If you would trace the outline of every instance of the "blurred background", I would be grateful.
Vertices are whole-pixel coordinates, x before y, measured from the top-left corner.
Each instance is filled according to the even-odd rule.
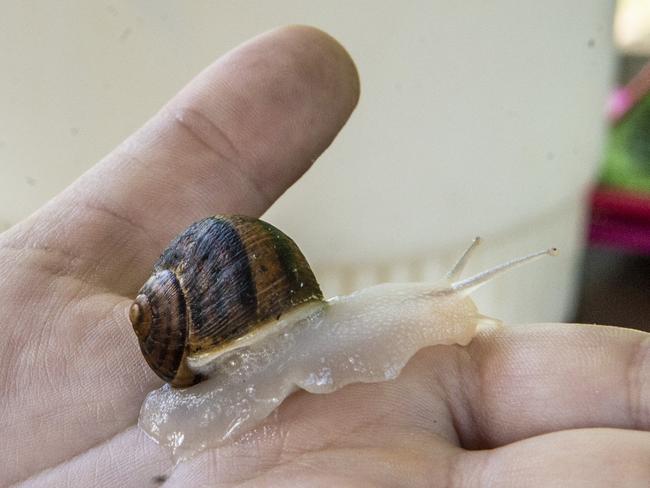
[[[510,322],[576,320],[650,329],[650,128],[650,102],[645,104],[644,64],[650,53],[650,6],[646,0],[546,0],[495,0],[380,2],[373,0],[306,2],[301,0],[251,1],[204,1],[139,0],[37,2],[5,1],[0,19],[0,231],[29,214],[96,162],[139,126],[202,68],[234,46],[259,33],[282,24],[301,23],[317,26],[335,36],[356,60],[362,81],[362,99],[347,127],[311,171],[272,207],[265,217],[295,239],[307,256],[328,296],[387,280],[436,280],[444,274],[474,235],[484,236],[484,243],[469,267],[471,273],[554,244],[562,255],[521,268],[479,290],[476,298],[482,311]]]

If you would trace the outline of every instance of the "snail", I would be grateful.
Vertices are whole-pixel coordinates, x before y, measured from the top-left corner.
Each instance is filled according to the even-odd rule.
[[[153,371],[167,383],[148,395],[142,406],[138,425],[155,441],[168,448],[176,459],[183,459],[250,429],[270,414],[288,395],[300,388],[313,393],[328,393],[354,382],[374,382],[394,379],[417,350],[433,344],[469,344],[480,324],[499,322],[480,314],[468,294],[487,281],[513,267],[556,252],[554,248],[518,258],[464,280],[458,278],[480,239],[476,238],[440,283],[385,283],[350,294],[325,300],[313,272],[296,244],[280,230],[259,219],[238,215],[209,217],[195,223],[173,240],[154,266],[153,273],[139,291],[128,312],[144,358]]]

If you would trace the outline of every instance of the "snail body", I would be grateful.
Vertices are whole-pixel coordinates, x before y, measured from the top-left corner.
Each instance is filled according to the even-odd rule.
[[[324,300],[316,279],[295,243],[282,232],[261,220],[238,216],[216,216],[195,223],[175,239],[156,264],[152,276],[142,287],[129,313],[147,363],[167,384],[149,394],[141,409],[139,426],[158,443],[168,447],[176,458],[187,458],[210,445],[215,445],[249,429],[268,416],[291,393],[299,388],[314,393],[328,393],[354,382],[377,382],[395,378],[410,358],[422,347],[439,344],[469,344],[482,322],[499,322],[481,315],[468,294],[493,277],[517,265],[556,251],[550,249],[514,260],[464,280],[457,279],[479,241],[477,237],[441,283],[387,283],[360,290],[350,295]]]

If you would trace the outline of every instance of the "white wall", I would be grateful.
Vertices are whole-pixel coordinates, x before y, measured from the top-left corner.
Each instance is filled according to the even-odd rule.
[[[64,1],[4,1],[0,24],[0,228],[20,219],[68,184],[150,116],[191,77],[220,54],[257,33],[285,23],[308,23],[322,28],[338,38],[356,59],[362,80],[362,100],[348,127],[312,171],[282,198],[266,216],[299,242],[330,294],[384,279],[429,279],[446,266],[474,234],[485,235],[484,251],[472,269],[553,244],[563,248],[563,259],[522,270],[486,289],[480,299],[486,311],[514,320],[559,319],[571,309],[573,273],[582,240],[583,195],[598,163],[604,126],[602,112],[612,73],[611,16],[614,7],[606,0],[492,0],[387,2],[362,0],[297,1]]]

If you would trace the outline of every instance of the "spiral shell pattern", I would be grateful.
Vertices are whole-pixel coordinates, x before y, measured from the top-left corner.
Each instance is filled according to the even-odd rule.
[[[278,319],[287,311],[306,302],[323,299],[322,292],[303,254],[289,237],[271,225],[261,220],[243,216],[214,216],[196,222],[174,239],[155,265],[153,274],[140,291],[132,307],[130,315],[143,354],[148,363],[159,376],[174,386],[188,386],[202,380],[201,376],[191,371],[186,359],[199,355],[216,352],[262,325]]]

